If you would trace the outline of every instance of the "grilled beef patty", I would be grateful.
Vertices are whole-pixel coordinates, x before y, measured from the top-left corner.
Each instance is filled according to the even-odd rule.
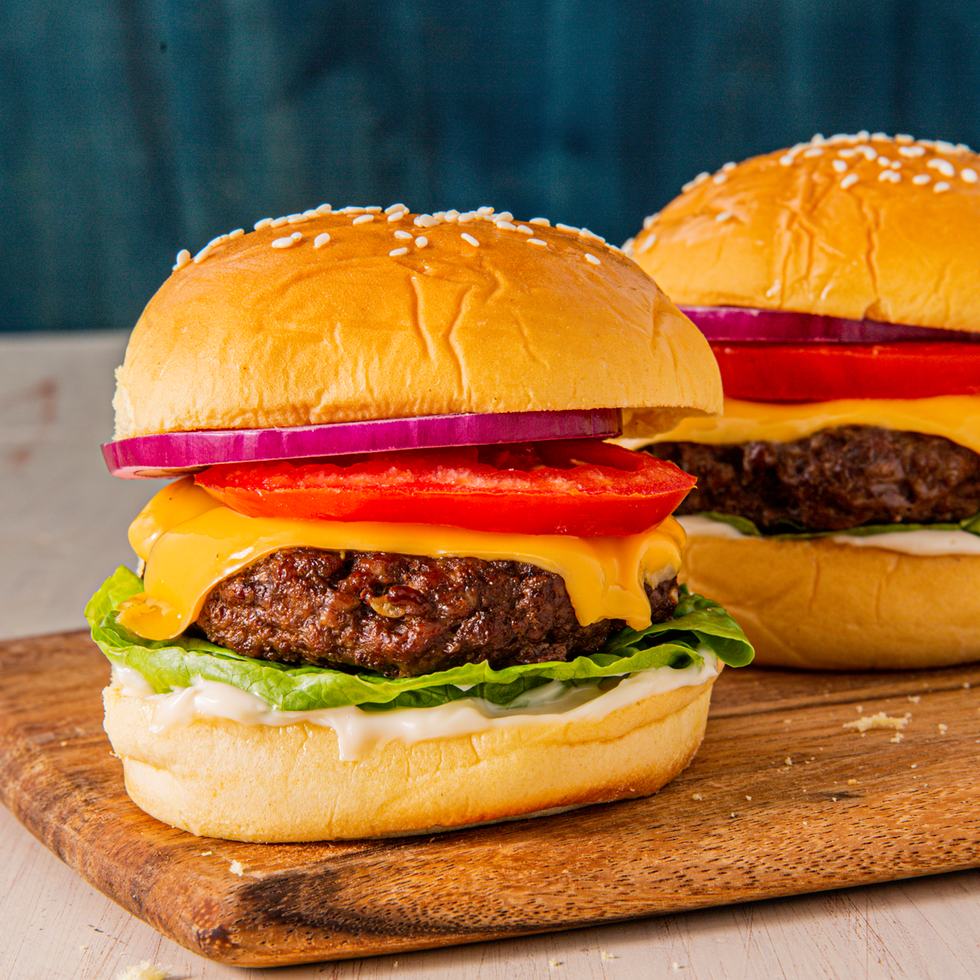
[[[485,659],[495,668],[517,664],[568,659],[600,649],[610,634],[624,627],[622,621],[604,620],[584,627],[578,623],[561,576],[524,563],[463,558],[434,558],[362,552],[337,553],[307,547],[279,551],[220,583],[208,596],[196,623],[211,641],[251,657],[289,663],[371,670],[392,677],[415,676]],[[648,589],[654,622],[670,620],[678,600],[676,578]]]
[[[956,522],[980,512],[980,455],[942,437],[868,426],[847,426],[828,429],[788,444],[758,441],[734,445],[710,445],[690,443],[659,443],[647,450],[698,477],[698,484],[676,511],[676,515],[713,511],[750,518],[762,530],[778,530],[781,522],[792,522],[812,531],[841,530],[865,524]]]

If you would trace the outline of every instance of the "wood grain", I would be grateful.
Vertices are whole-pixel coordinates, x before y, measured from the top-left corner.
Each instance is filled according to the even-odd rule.
[[[30,831],[92,884],[141,919],[196,953],[239,966],[271,966],[419,949],[577,927],[624,919],[980,866],[980,665],[919,673],[828,675],[753,669],[727,670],[717,684],[707,738],[691,767],[655,797],[439,836],[332,844],[256,845],[196,838],[164,826],[136,809],[124,794],[120,768],[101,729],[100,691],[108,676],[106,661],[83,632],[0,642],[0,798]],[[911,715],[900,742],[891,729],[859,733],[844,724],[883,711],[891,717]]]

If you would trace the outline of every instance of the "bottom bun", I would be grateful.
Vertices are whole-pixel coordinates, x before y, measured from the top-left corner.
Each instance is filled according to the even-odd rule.
[[[531,815],[546,811],[653,794],[689,765],[704,735],[713,680],[653,695],[596,720],[540,721],[413,743],[394,741],[372,748],[358,761],[342,761],[334,730],[304,722],[284,726],[246,725],[223,719],[198,720],[157,733],[151,732],[152,704],[114,684],[104,690],[105,729],[123,765],[127,792],[141,809],[165,823],[198,835],[253,842],[291,842],[388,836],[428,832]]]
[[[901,669],[946,666],[980,660],[980,555],[917,555],[871,546],[854,546],[825,539],[769,540],[750,537],[735,538],[690,534],[684,557],[685,580],[692,590],[720,602],[738,622],[755,649],[755,664],[826,670]]]

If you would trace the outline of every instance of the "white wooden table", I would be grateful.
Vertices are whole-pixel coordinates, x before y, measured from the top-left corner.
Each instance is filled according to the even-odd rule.
[[[390,957],[258,971],[234,968],[204,960],[169,941],[98,893],[30,836],[4,808],[0,809],[0,980],[113,980],[121,971],[144,960],[170,967],[171,978],[373,978],[392,977],[464,980],[578,980],[675,977],[690,980],[750,980],[754,978],[831,978],[843,980],[977,980],[980,976],[980,872],[972,871],[513,940]],[[104,468],[97,445],[111,436],[112,370],[121,361],[125,336],[104,334],[0,338],[0,638],[76,629],[84,625],[81,610],[94,588],[118,564],[131,561],[125,530],[157,483],[112,480]]]

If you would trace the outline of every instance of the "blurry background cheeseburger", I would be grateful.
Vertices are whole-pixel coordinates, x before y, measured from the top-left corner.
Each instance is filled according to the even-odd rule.
[[[814,140],[697,177],[677,199],[652,218],[627,249],[704,331],[720,363],[726,399],[723,419],[692,419],[656,439],[649,452],[676,462],[700,481],[681,507],[690,536],[686,562],[687,582],[726,603],[755,645],[759,663],[819,668],[901,668],[952,664],[980,658],[980,159],[965,146],[864,133]]]
[[[257,841],[293,841],[419,832],[652,793],[688,764],[703,734],[712,683],[723,663],[744,664],[752,653],[734,622],[717,605],[677,589],[683,533],[670,514],[695,481],[672,464],[601,441],[624,431],[657,431],[722,407],[718,371],[705,339],[631,260],[585,231],[480,210],[417,216],[398,204],[388,208],[319,208],[218,237],[192,259],[186,251],[137,324],[118,375],[116,441],[103,448],[109,468],[120,477],[177,475],[142,511],[129,531],[142,577],[120,568],[88,605],[94,636],[114,665],[113,684],[105,691],[106,727],[134,802],[156,817],[193,833]]]

